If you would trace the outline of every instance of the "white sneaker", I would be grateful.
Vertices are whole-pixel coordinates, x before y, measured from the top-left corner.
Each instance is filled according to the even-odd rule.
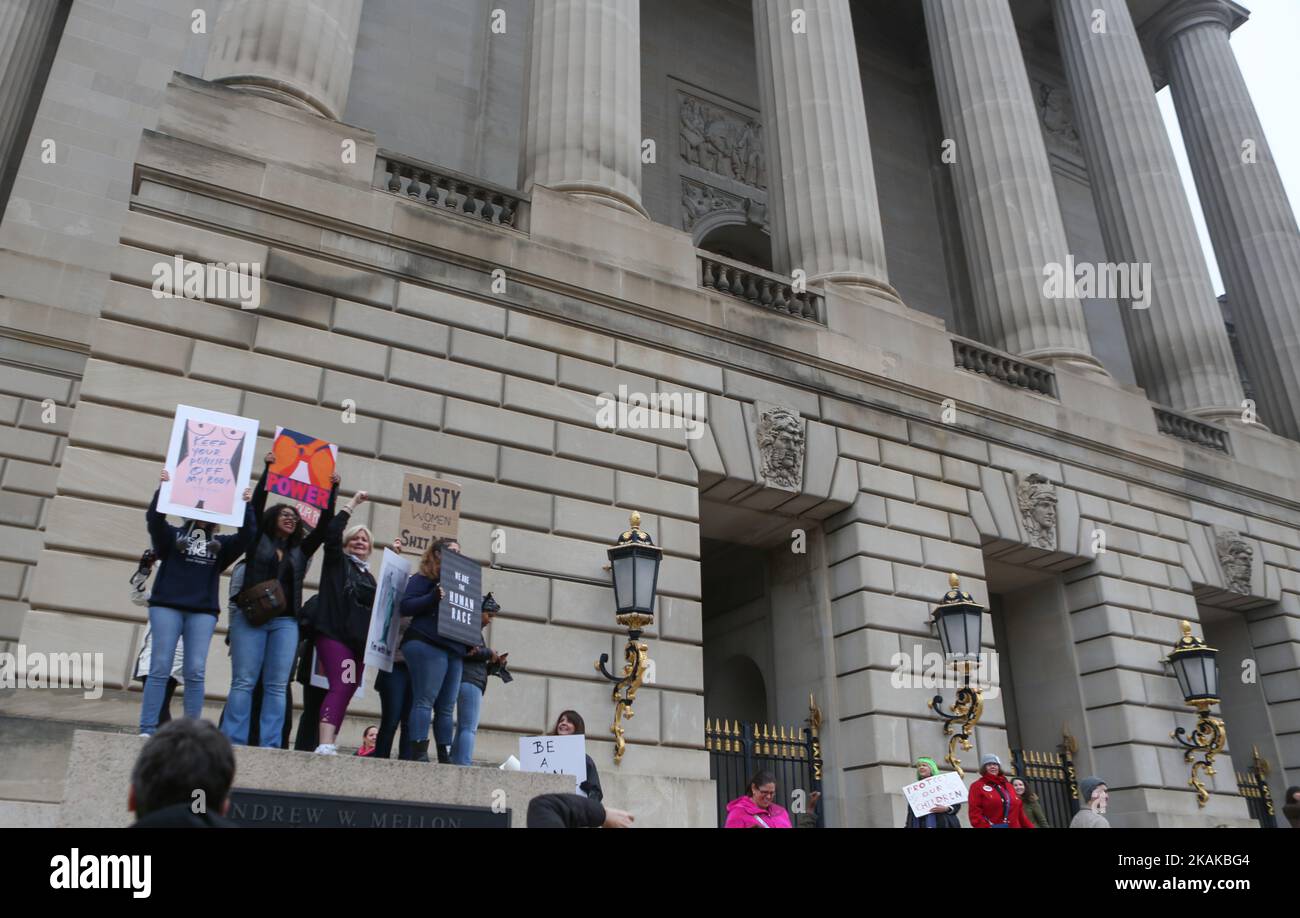
[[[144,733],[140,733],[139,736],[143,738],[149,738],[153,735],[152,734]]]
[[[334,744],[320,744],[315,750],[315,754],[326,755],[337,755],[337,746]]]

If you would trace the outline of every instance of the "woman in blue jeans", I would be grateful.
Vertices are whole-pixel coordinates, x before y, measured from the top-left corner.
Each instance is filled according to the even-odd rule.
[[[401,644],[413,686],[413,700],[407,731],[411,741],[412,759],[427,763],[431,714],[435,718],[433,728],[438,763],[450,763],[453,737],[453,712],[460,686],[463,660],[468,649],[465,644],[442,637],[438,631],[438,607],[443,593],[439,585],[442,551],[459,552],[459,543],[450,539],[439,539],[425,551],[417,573],[408,580],[399,615],[411,620]]]
[[[500,608],[493,595],[489,593],[483,597],[481,609],[480,643],[469,650],[464,660],[461,680],[456,707],[456,726],[451,759],[453,764],[467,766],[471,764],[483,699],[489,675],[499,675],[506,679],[509,674],[502,674],[506,666],[508,654],[497,652],[487,646],[481,632],[491,623],[492,617]]]
[[[252,510],[261,520],[257,536],[241,566],[239,587],[244,589],[269,581],[279,581],[286,603],[276,616],[258,626],[253,626],[234,602],[230,604],[231,685],[221,729],[234,745],[246,745],[249,738],[253,693],[260,678],[264,685],[257,737],[262,747],[279,748],[286,714],[286,689],[299,639],[298,614],[302,604],[303,583],[312,556],[321,545],[334,512],[339,476],[334,475],[328,504],[314,529],[308,530],[293,505],[277,504],[267,510],[267,473],[277,457],[269,452],[264,459],[265,467],[252,497]],[[238,594],[232,578],[231,598]]]
[[[256,517],[250,503],[251,491],[246,489],[242,497],[246,503],[244,525],[233,535],[215,536],[215,524],[195,521],[184,527],[172,527],[157,507],[159,493],[155,493],[146,514],[147,527],[160,563],[149,599],[149,620],[152,637],[152,650],[141,710],[140,731],[144,736],[157,732],[167,682],[178,642],[183,638],[184,717],[197,718],[202,714],[206,659],[220,610],[219,587],[220,576],[257,537]],[[160,480],[169,481],[169,474],[164,468]]]

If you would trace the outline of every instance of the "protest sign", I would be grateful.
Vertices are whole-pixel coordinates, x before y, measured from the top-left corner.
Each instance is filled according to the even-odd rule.
[[[277,426],[271,450],[275,459],[267,471],[267,495],[277,495],[293,502],[305,524],[312,529],[318,525],[321,511],[328,507],[337,458],[338,446],[324,440]]]
[[[177,405],[165,464],[171,479],[161,485],[158,503],[159,513],[236,527],[243,525],[245,510],[242,493],[249,485],[258,429],[257,420],[182,405]]]
[[[364,657],[364,663],[368,666],[376,666],[386,672],[391,672],[398,635],[400,618],[400,604],[407,581],[411,574],[411,561],[385,547],[379,573]]]
[[[585,737],[579,733],[565,736],[551,735],[520,738],[519,745],[520,770],[527,772],[553,773],[571,775],[575,777],[575,790],[586,778]]]
[[[914,815],[920,817],[929,814],[931,809],[937,805],[951,806],[967,802],[968,791],[961,777],[955,772],[945,772],[902,787],[903,791]]]
[[[401,509],[399,522],[402,552],[420,554],[440,537],[453,538],[457,536],[460,512],[461,484],[406,473],[403,480]]]
[[[472,646],[481,643],[481,565],[472,559],[453,551],[441,551],[440,582],[444,594],[438,610],[438,634],[444,638]]]

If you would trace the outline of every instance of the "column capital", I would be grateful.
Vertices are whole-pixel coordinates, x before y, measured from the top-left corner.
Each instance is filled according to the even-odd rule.
[[[1153,15],[1142,26],[1138,33],[1144,44],[1158,56],[1162,55],[1169,41],[1185,30],[1205,24],[1218,25],[1230,32],[1246,22],[1250,14],[1249,10],[1232,0],[1173,0]]]

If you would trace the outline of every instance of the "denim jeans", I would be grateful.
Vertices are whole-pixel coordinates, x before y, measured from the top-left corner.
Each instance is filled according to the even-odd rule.
[[[408,640],[402,647],[413,683],[413,702],[408,724],[408,734],[413,743],[428,741],[431,716],[435,717],[434,736],[437,746],[449,746],[453,739],[453,713],[459,689],[464,658],[441,647],[418,640]]]
[[[396,662],[390,672],[380,672],[376,678],[375,687],[381,699],[381,721],[376,742],[375,756],[379,758],[390,758],[393,741],[400,725],[399,759],[407,760],[410,756],[408,722],[413,701],[410,671],[405,663]]]
[[[152,640],[149,676],[146,680],[140,718],[140,732],[151,735],[157,731],[168,679],[170,675],[178,642],[184,637],[183,664],[184,689],[183,710],[185,717],[200,718],[203,706],[206,659],[218,616],[209,613],[184,611],[162,606],[149,606],[149,618]]]
[[[242,611],[233,608],[230,617],[230,630],[232,666],[231,688],[221,729],[235,746],[248,744],[253,694],[260,677],[263,686],[258,736],[261,747],[279,748],[286,714],[286,689],[298,643],[298,625],[294,617],[278,616],[260,626],[252,626]]]
[[[451,760],[453,764],[467,766],[471,764],[483,696],[483,692],[476,684],[462,681],[458,694],[456,727]]]

